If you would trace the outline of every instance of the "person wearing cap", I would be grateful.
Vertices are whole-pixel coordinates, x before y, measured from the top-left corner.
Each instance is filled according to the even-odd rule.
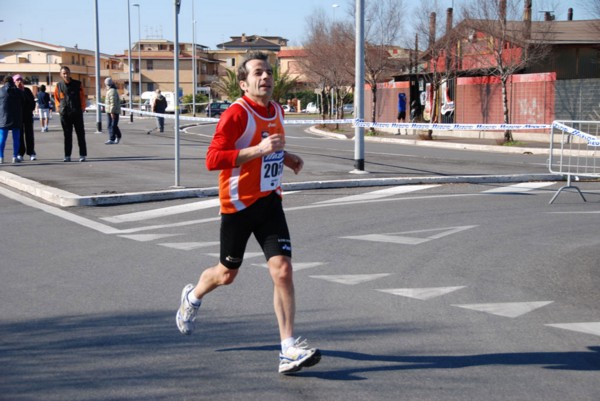
[[[109,76],[105,81],[105,85],[107,89],[105,101],[106,105],[106,110],[108,121],[109,140],[104,143],[108,145],[113,144],[118,144],[121,139],[122,135],[118,125],[121,108],[118,92],[112,79]]]
[[[54,91],[55,103],[59,105],[59,111],[61,123],[64,135],[64,162],[70,162],[72,150],[72,137],[73,129],[75,129],[78,143],[80,156],[79,161],[84,162],[87,156],[87,150],[83,117],[83,113],[86,107],[86,100],[83,87],[80,81],[71,78],[71,72],[69,66],[62,66],[60,72],[63,81],[58,82]]]
[[[4,163],[4,151],[8,135],[8,131],[12,131],[13,147],[13,157],[12,162],[17,163],[21,161],[17,158],[20,142],[20,132],[22,124],[23,93],[16,88],[12,76],[8,75],[4,78],[2,87],[0,87],[0,164]]]
[[[18,155],[17,157],[19,161],[23,161],[24,154],[27,154],[30,158],[30,160],[36,160],[36,156],[34,139],[33,118],[33,112],[36,106],[35,98],[31,90],[25,86],[23,77],[19,74],[14,74],[13,80],[18,89],[22,91],[24,101],[22,111],[23,116],[22,121],[22,126],[20,132],[20,143]]]

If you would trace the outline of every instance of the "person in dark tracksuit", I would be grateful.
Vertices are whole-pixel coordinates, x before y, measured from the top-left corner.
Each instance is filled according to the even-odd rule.
[[[17,157],[21,163],[23,160],[25,154],[30,155],[30,160],[36,160],[34,133],[33,124],[33,112],[36,106],[35,98],[31,90],[24,86],[24,78],[19,74],[13,75],[13,80],[18,89],[22,91],[23,99],[24,101],[22,111],[23,112],[22,127],[20,133],[20,139],[19,154]]]
[[[59,111],[64,137],[64,162],[70,162],[72,149],[72,134],[74,128],[75,130],[79,148],[80,162],[85,162],[87,155],[87,149],[85,137],[85,132],[83,120],[83,115],[86,105],[84,90],[80,81],[71,78],[71,73],[69,67],[63,66],[60,71],[63,81],[59,82],[56,87],[54,93],[55,102],[59,105]]]

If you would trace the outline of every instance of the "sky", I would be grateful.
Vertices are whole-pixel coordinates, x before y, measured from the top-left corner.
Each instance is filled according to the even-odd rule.
[[[289,46],[301,46],[306,37],[307,18],[319,9],[334,19],[348,18],[348,10],[353,8],[354,0],[181,0],[181,8],[179,16],[179,42],[192,42],[193,15],[196,22],[196,43],[215,49],[218,44],[229,41],[231,36],[251,35],[278,36],[288,39]],[[96,51],[95,0],[0,0],[0,44],[20,38],[44,42],[57,45]],[[131,42],[135,43],[140,35],[142,39],[163,39],[174,41],[174,0],[129,0],[130,14]],[[98,0],[99,40],[100,52],[107,54],[123,54],[128,47],[128,35],[127,0]],[[586,0],[566,0],[559,1],[533,0],[534,8],[549,4],[558,4],[557,19],[565,19],[567,7],[573,7],[576,20],[585,18],[583,4]],[[442,10],[453,5],[458,9],[465,0],[438,0]],[[414,0],[404,0],[404,4],[413,4]],[[192,14],[192,2],[195,8]]]

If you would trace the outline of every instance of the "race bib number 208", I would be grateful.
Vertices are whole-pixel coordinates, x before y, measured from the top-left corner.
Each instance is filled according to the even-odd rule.
[[[283,173],[283,169],[284,151],[279,151],[270,154],[263,157],[262,161],[261,178],[261,190],[262,192],[274,190],[280,186]]]

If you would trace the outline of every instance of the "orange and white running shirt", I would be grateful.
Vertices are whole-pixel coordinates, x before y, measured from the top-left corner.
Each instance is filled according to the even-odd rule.
[[[206,165],[209,170],[221,170],[219,177],[219,194],[221,206],[221,213],[226,214],[234,213],[245,209],[259,199],[274,191],[281,196],[281,181],[283,173],[284,151],[279,151],[253,160],[236,167],[235,162],[240,150],[246,148],[257,145],[264,137],[277,133],[284,134],[283,121],[283,111],[280,105],[271,101],[268,108],[259,105],[245,96],[235,101],[223,114],[217,126],[215,134],[207,152]]]

